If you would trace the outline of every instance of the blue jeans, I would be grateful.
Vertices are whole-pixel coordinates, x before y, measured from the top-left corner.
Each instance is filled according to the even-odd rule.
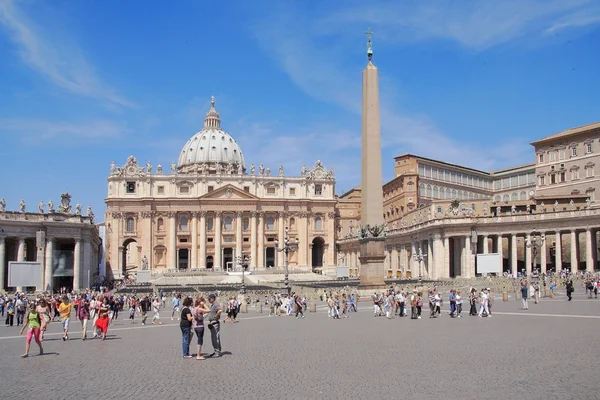
[[[191,327],[180,327],[182,332],[182,352],[184,357],[189,356],[190,336]]]
[[[454,316],[454,314],[456,310],[456,304],[455,302],[451,302],[450,305],[450,316]]]

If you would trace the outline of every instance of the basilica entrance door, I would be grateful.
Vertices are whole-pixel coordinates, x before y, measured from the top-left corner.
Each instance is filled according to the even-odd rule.
[[[214,261],[213,256],[208,256],[206,260],[206,268],[209,269],[213,269],[214,267]]]
[[[269,247],[265,249],[265,267],[266,267],[270,268],[275,267],[275,249],[271,247]]]
[[[227,270],[233,270],[234,268],[233,252],[233,248],[223,248],[223,265],[226,269]]]
[[[185,249],[179,249],[178,252],[178,267],[180,270],[183,269],[188,269],[189,265],[189,250],[184,248]]]

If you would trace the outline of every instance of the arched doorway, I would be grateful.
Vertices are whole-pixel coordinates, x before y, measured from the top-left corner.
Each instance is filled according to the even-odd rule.
[[[213,269],[214,265],[214,261],[213,256],[208,256],[206,259],[206,268],[209,269]]]
[[[129,238],[124,241],[122,246],[123,250],[122,252],[121,269],[122,276],[127,279],[128,272],[127,274],[128,268],[127,269],[128,259],[128,249],[130,244],[133,243],[137,243],[135,239]],[[129,269],[134,269],[135,267],[131,268]]]
[[[324,246],[325,244],[324,240],[320,236],[312,240],[312,268],[321,268],[323,265]]]

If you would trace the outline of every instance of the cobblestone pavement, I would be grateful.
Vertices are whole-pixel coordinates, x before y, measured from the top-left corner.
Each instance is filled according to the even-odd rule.
[[[598,327],[600,320],[600,300],[587,300],[580,291],[572,302],[567,302],[564,296],[530,305],[528,311],[519,310],[519,303],[513,299],[506,303],[496,300],[492,318],[468,317],[468,308],[462,319],[449,319],[444,311],[441,318],[429,319],[425,310],[422,320],[374,318],[368,302],[360,304],[359,312],[344,320],[329,320],[323,306],[303,320],[286,317],[269,317],[250,308],[239,324],[226,324],[222,330],[224,358],[199,361],[181,358],[181,335],[176,321],[166,320],[163,326],[143,326],[119,319],[111,328],[106,341],[95,340],[81,341],[77,322],[72,320],[70,341],[61,341],[60,324],[53,322],[44,345],[47,355],[39,357],[34,343],[29,359],[21,359],[25,337],[18,337],[18,328],[0,327],[0,352],[4,365],[0,387],[2,398],[87,399],[157,398],[262,399],[284,398],[303,399],[375,398],[466,399],[526,398],[531,399],[574,399],[595,397],[598,389],[595,370]],[[212,352],[208,333],[203,352]]]

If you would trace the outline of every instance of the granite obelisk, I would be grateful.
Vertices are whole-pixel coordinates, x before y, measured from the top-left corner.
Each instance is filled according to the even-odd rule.
[[[372,60],[373,54],[371,37],[372,32],[368,30],[367,56],[368,62],[362,74],[362,164],[361,201],[361,229],[359,237],[360,243],[360,287],[366,289],[384,286],[385,235],[383,211],[382,180],[382,163],[378,71]]]

